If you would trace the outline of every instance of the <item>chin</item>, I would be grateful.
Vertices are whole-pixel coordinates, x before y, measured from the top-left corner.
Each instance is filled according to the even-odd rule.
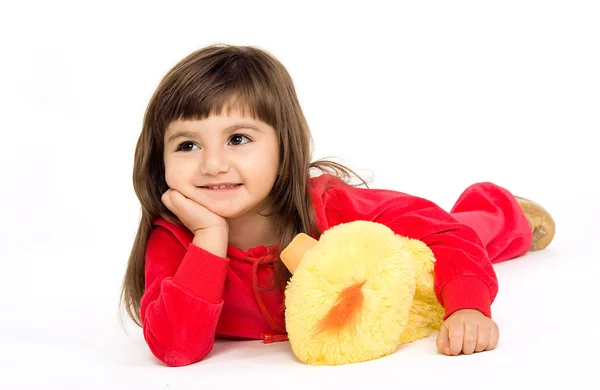
[[[209,210],[214,213],[224,218],[229,219],[233,219],[241,216],[247,213],[245,209],[241,209],[237,207],[233,208],[232,207],[220,206],[222,207],[218,207],[210,208]]]

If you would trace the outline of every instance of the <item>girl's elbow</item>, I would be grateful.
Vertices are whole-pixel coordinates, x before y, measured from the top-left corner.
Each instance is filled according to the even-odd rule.
[[[214,344],[214,340],[195,342],[188,340],[179,340],[177,341],[171,340],[167,342],[161,342],[152,335],[145,331],[145,336],[146,342],[153,355],[164,364],[170,367],[178,367],[190,365],[202,361],[212,349]]]
[[[179,367],[191,365],[199,362],[203,360],[207,354],[198,354],[194,355],[188,351],[173,350],[167,352],[162,355],[162,358],[159,358],[164,364],[170,367]]]

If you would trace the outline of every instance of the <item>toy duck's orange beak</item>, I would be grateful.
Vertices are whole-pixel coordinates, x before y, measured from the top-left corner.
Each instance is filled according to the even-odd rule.
[[[313,247],[318,241],[304,233],[298,233],[286,248],[281,252],[280,257],[282,261],[289,270],[292,275],[300,263],[305,253]]]

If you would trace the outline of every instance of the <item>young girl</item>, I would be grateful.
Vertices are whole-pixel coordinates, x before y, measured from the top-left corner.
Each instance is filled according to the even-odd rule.
[[[153,355],[169,366],[188,365],[202,360],[211,351],[215,338],[286,340],[283,290],[290,275],[279,260],[278,254],[300,231],[316,237],[337,224],[358,220],[374,221],[387,225],[397,234],[421,240],[430,247],[435,256],[435,292],[446,313],[437,341],[439,351],[448,355],[466,354],[494,349],[499,337],[497,325],[492,321],[490,307],[499,288],[492,264],[520,256],[529,250],[545,248],[554,236],[554,221],[538,204],[513,196],[507,190],[490,183],[477,183],[463,191],[449,214],[430,201],[396,191],[371,189],[349,183],[354,172],[339,164],[325,160],[311,162],[311,136],[290,77],[283,65],[265,51],[252,47],[213,45],[191,53],[166,74],[149,102],[135,153],[133,183],[142,208],[142,215],[124,279],[122,297],[132,319],[143,328],[144,337]],[[314,167],[320,175],[310,174]]]

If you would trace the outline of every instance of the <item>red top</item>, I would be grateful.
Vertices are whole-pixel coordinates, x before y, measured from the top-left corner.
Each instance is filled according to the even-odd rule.
[[[161,218],[155,224],[147,245],[145,272],[146,289],[141,301],[141,315],[145,340],[156,357],[169,366],[184,366],[200,361],[211,351],[215,338],[272,339],[285,334],[284,297],[279,289],[264,291],[270,284],[280,248],[260,246],[244,251],[229,244],[226,258],[219,257],[194,245],[192,233]],[[338,224],[358,220],[379,222],[389,227],[397,234],[421,240],[430,247],[436,259],[434,271],[436,296],[445,309],[445,318],[458,309],[468,308],[477,309],[491,318],[490,307],[497,293],[498,286],[496,276],[481,240],[472,229],[457,222],[452,216],[430,201],[396,191],[350,187],[328,173],[309,180],[310,193],[319,229],[323,231]]]

